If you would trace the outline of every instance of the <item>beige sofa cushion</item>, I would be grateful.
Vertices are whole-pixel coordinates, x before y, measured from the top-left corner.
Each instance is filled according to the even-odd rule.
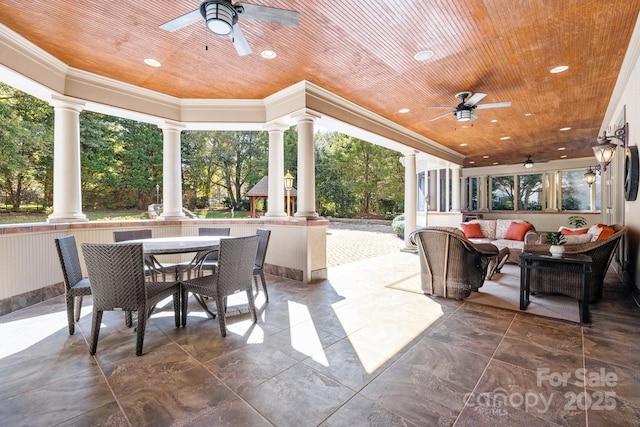
[[[483,234],[484,238],[492,240],[496,238],[496,220],[481,220],[476,219],[469,221],[472,223],[479,223],[481,230]]]
[[[495,220],[495,224],[496,222],[495,237],[497,239],[504,239],[506,235],[510,225],[514,222],[518,223],[522,223],[526,222],[522,220],[499,219]]]

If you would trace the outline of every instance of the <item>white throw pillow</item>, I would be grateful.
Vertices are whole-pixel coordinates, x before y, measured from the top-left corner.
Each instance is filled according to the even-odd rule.
[[[568,244],[578,244],[591,242],[592,237],[590,234],[586,233],[587,234],[575,235],[564,235],[565,243]]]
[[[596,241],[603,230],[603,228],[596,226],[598,225],[594,225],[589,228],[588,234],[591,235],[591,242],[595,242]]]

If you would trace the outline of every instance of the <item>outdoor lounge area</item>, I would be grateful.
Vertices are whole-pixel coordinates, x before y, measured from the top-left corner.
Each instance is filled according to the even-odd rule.
[[[381,255],[330,267],[328,279],[304,286],[296,281],[267,274],[269,303],[262,292],[256,296],[259,321],[254,325],[246,311],[246,300],[230,300],[226,338],[221,337],[217,320],[209,318],[191,296],[186,328],[175,328],[171,298],[160,304],[147,323],[144,354],[135,357],[135,331],[126,327],[121,312],[105,312],[97,355],[89,355],[92,298],[86,296],[75,334],[69,336],[63,295],[0,317],[3,344],[0,350],[0,412],[6,425],[178,425],[281,426],[350,425],[413,426],[444,425],[473,426],[545,425],[620,426],[632,425],[640,416],[639,390],[640,348],[635,338],[640,331],[640,313],[613,271],[606,276],[603,299],[592,307],[592,324],[588,326],[451,299],[433,298],[392,286],[419,273],[418,255],[397,251],[380,242]],[[386,235],[358,232],[352,236],[341,230],[334,233],[342,239],[368,239],[369,248]],[[581,368],[605,381],[581,386]],[[575,399],[581,396],[590,396],[588,408]],[[567,384],[556,383],[558,374],[569,376]],[[331,240],[327,245],[342,253]]]

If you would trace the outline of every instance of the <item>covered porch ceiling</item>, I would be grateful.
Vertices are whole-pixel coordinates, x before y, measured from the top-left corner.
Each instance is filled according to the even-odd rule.
[[[606,119],[607,110],[640,9],[640,0],[586,0],[514,2],[510,0],[486,0],[471,2],[445,2],[438,0],[390,2],[355,0],[346,3],[332,0],[297,1],[257,0],[254,4],[300,11],[300,26],[293,28],[241,17],[240,24],[253,53],[240,57],[229,39],[209,33],[201,21],[174,32],[163,31],[159,25],[199,7],[200,1],[113,0],[109,2],[66,0],[1,1],[0,22],[69,67],[180,99],[261,100],[305,80],[415,133],[465,156],[464,167],[522,163],[528,157],[550,160],[590,157],[595,139]],[[475,110],[478,119],[465,123],[456,121],[453,113],[436,121],[430,120],[449,111],[431,106],[454,106],[461,101],[454,96],[463,90],[488,94],[478,104],[511,101],[511,107]],[[415,60],[414,54],[428,49],[434,53],[428,60]],[[260,56],[263,50],[273,50],[277,56],[270,60]],[[156,59],[162,66],[155,68],[144,64],[145,59]],[[563,64],[569,69],[554,75],[549,70]],[[1,54],[3,65],[11,61]]]

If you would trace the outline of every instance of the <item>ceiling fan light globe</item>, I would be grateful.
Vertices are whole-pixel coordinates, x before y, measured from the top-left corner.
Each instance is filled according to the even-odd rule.
[[[472,113],[474,113],[470,110],[458,110],[457,112],[456,110],[456,115],[457,121],[462,122],[471,121],[472,119]]]
[[[528,161],[525,161],[524,166],[526,169],[530,169],[533,168],[534,164],[534,162],[530,160],[526,160]]]
[[[237,15],[235,10],[230,4],[215,2],[203,3],[204,14],[206,21],[206,26],[212,33],[223,36],[229,35],[232,31],[233,26],[237,21]]]

